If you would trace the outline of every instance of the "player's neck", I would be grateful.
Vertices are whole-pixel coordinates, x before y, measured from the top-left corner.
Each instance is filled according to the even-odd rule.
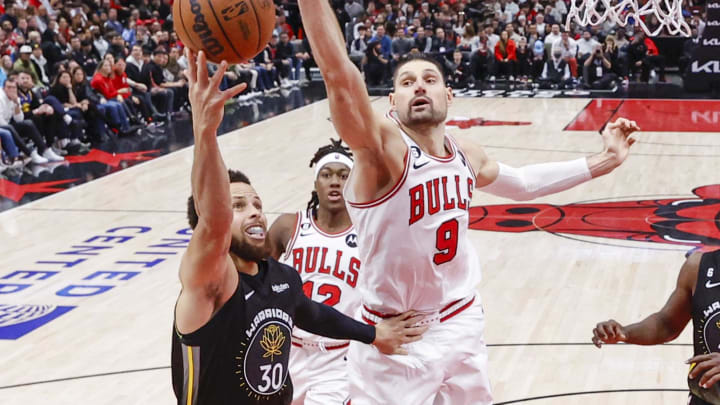
[[[315,224],[323,231],[327,233],[338,233],[347,229],[352,223],[347,210],[343,209],[338,211],[332,211],[318,207],[315,218]]]
[[[403,126],[406,133],[414,142],[418,144],[422,151],[433,156],[442,157],[448,156],[449,152],[446,148],[445,143],[445,126],[444,122],[438,123],[440,124],[419,126],[412,128],[405,126]]]
[[[259,273],[259,268],[257,262],[253,261],[249,261],[241,258],[230,252],[231,259],[235,267],[238,272],[247,274],[253,276]]]

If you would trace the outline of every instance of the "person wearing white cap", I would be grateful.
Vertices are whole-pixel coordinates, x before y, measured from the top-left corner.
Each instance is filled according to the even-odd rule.
[[[17,71],[26,71],[32,76],[33,82],[36,86],[41,83],[40,78],[34,64],[32,63],[31,59],[32,51],[32,47],[28,45],[22,45],[19,50],[19,57],[13,65],[13,69]]]
[[[295,268],[302,277],[304,293],[314,300],[332,306],[337,310],[351,316],[360,303],[360,297],[355,288],[359,276],[360,264],[356,233],[346,208],[342,192],[347,177],[353,165],[352,154],[340,141],[331,139],[331,144],[320,148],[309,164],[315,167],[315,188],[307,208],[294,214],[282,214],[271,227],[269,233],[273,257]],[[345,340],[327,339],[295,327],[293,332],[289,366],[294,387],[293,404],[342,404],[349,397],[349,386],[345,358],[349,342]]]

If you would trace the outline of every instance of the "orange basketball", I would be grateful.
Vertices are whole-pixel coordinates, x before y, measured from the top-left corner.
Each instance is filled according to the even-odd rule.
[[[185,46],[196,52],[202,50],[206,53],[208,60],[218,63],[224,60],[231,64],[238,63],[249,60],[262,51],[270,40],[275,23],[275,8],[273,0],[175,0],[173,6],[173,16],[174,26],[178,36]]]

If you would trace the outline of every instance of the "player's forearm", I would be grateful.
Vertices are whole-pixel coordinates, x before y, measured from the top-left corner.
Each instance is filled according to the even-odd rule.
[[[303,301],[298,307],[296,311],[295,322],[297,326],[307,331],[318,335],[336,339],[349,339],[359,341],[368,344],[372,343],[375,339],[375,327],[357,321],[343,314],[329,306],[315,302],[302,295]]]
[[[592,178],[595,178],[609,173],[613,170],[619,166],[619,164],[615,155],[607,153],[603,151],[603,152],[598,153],[587,157],[587,165],[591,174]]]
[[[325,79],[328,80],[332,78],[332,73],[341,71],[352,64],[347,54],[344,37],[340,28],[335,14],[327,0],[299,0],[298,2],[306,35],[314,52],[314,58]]]
[[[654,345],[666,343],[674,339],[679,335],[680,331],[674,331],[663,319],[659,312],[649,316],[641,322],[635,323],[624,327],[626,336],[626,343],[641,345]]]
[[[209,128],[203,125],[202,120],[194,120],[194,135],[195,139],[193,164],[191,174],[192,191],[198,216],[210,225],[220,228],[228,228],[232,220],[231,199],[229,188],[229,176],[217,143],[216,128]]]

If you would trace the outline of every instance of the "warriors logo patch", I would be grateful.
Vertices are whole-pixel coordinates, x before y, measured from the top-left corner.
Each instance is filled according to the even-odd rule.
[[[288,371],[288,364],[291,341],[291,330],[285,322],[271,318],[256,328],[245,349],[241,356],[236,358],[242,362],[238,366],[239,370],[235,373],[239,374],[243,380],[242,384],[247,388],[249,395],[261,399],[266,399],[281,392],[287,387]]]

